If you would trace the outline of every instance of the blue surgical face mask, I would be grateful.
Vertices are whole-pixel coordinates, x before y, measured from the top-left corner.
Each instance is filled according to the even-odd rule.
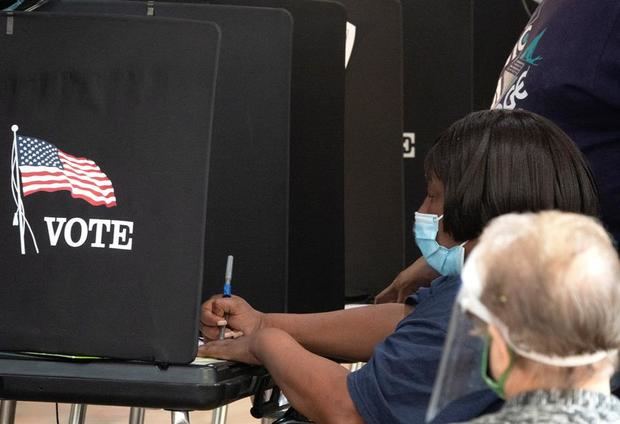
[[[425,259],[430,266],[442,275],[459,275],[463,266],[464,258],[464,246],[466,242],[456,246],[449,248],[439,245],[436,239],[439,229],[439,222],[443,217],[443,215],[427,214],[415,212],[414,233],[416,243]]]

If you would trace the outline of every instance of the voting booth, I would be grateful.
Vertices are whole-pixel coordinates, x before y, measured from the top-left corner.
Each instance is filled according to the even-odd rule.
[[[209,4],[220,4],[269,8],[282,8],[290,13],[294,21],[291,74],[290,159],[290,178],[288,238],[288,283],[270,304],[271,310],[285,310],[291,312],[311,312],[341,309],[344,305],[345,281],[345,224],[346,220],[344,174],[346,160],[344,151],[345,139],[345,34],[347,13],[340,3],[329,1],[299,0],[209,0]],[[251,290],[260,294],[264,289],[260,283]]]
[[[238,255],[240,281],[244,281],[244,260],[251,256],[275,277],[262,280],[284,285],[286,280],[291,29],[291,16],[284,10],[199,6],[158,7],[157,15],[140,3],[79,3],[46,5],[46,12],[3,14],[0,44],[4,60],[0,72],[3,82],[0,124],[8,130],[3,142],[7,155],[2,167],[11,179],[4,185],[2,210],[9,218],[0,231],[6,243],[0,261],[7,284],[2,285],[0,345],[0,398],[159,407],[174,410],[211,409],[271,387],[265,369],[222,361],[193,362],[198,344],[199,309],[209,262],[222,252]],[[211,286],[212,291],[221,291],[224,266]],[[174,423],[189,421],[186,413],[172,417]],[[247,259],[248,280],[258,273]],[[236,210],[238,198],[250,203],[246,209]],[[274,248],[269,257],[260,249],[267,244]],[[240,181],[235,165],[247,170]],[[270,298],[269,285],[264,285],[264,298]],[[264,215],[269,215],[274,225],[268,228]]]
[[[171,363],[190,362],[195,357],[198,328],[199,293],[202,285],[207,186],[215,83],[221,35],[218,26],[204,22],[186,22],[181,28],[173,21],[142,17],[138,18],[37,13],[2,16],[0,78],[2,82],[0,126],[5,131],[1,141],[6,154],[0,169],[11,180],[1,186],[0,214],[6,217],[0,231],[3,242],[0,270],[6,283],[1,285],[0,350],[63,353]],[[194,55],[188,56],[182,47],[192,40],[200,40]],[[191,108],[192,113],[170,113]]]
[[[286,8],[294,18],[291,114],[291,179],[288,293],[286,297],[287,311],[306,312],[343,308],[342,295],[349,301],[368,301],[402,269],[404,234],[403,219],[402,148],[403,82],[402,15],[400,2],[392,0],[369,1],[242,0],[210,0],[209,3]],[[344,25],[347,29],[345,49]]]
[[[269,388],[269,378],[264,369],[225,362],[191,364],[198,346],[200,304],[205,298],[221,292],[227,255],[234,255],[233,290],[263,312],[312,312],[342,308],[351,282],[364,282],[363,297],[373,293],[367,282],[383,280],[402,265],[402,218],[399,158],[394,154],[401,128],[400,5],[393,1],[377,11],[385,10],[389,18],[365,27],[365,14],[354,4],[305,0],[218,0],[207,2],[153,2],[106,0],[52,0],[45,2],[25,2],[0,15],[0,78],[0,126],[6,158],[0,165],[6,177],[0,211],[6,218],[0,230],[3,241],[0,270],[7,282],[0,289],[0,306],[5,313],[0,324],[0,398],[162,407],[173,409],[209,409]],[[354,16],[358,43],[345,55],[346,22]],[[359,218],[371,200],[389,204],[380,215]],[[368,79],[383,73],[392,81],[388,85],[365,90]],[[386,59],[374,60],[385,42],[395,42]],[[381,154],[384,172],[369,167]],[[394,29],[380,30],[384,23],[396,24]],[[381,279],[372,273],[381,268]]]
[[[8,283],[2,286],[0,338],[2,361],[0,398],[163,407],[173,409],[210,409],[270,387],[265,369],[224,362],[185,365],[194,359],[198,343],[199,309],[203,296],[222,292],[226,255],[235,255],[234,289],[261,310],[288,311],[291,208],[293,193],[302,199],[320,184],[310,182],[306,194],[291,188],[297,180],[290,165],[291,143],[293,26],[292,13],[284,9],[177,3],[56,1],[45,4],[33,13],[7,12],[0,17],[0,47],[3,53],[0,125],[6,129],[4,170],[7,177],[1,211],[8,217],[0,232],[5,242],[0,268]],[[325,154],[340,171],[342,140],[329,134],[342,134],[344,16],[340,5],[309,2],[297,11],[299,22],[322,14],[328,18],[329,55],[317,51],[315,68],[321,70],[310,85],[325,77],[327,101],[318,94],[311,111],[337,111],[332,117],[333,129],[321,134],[329,152],[315,150],[313,168]],[[307,305],[299,295],[297,309],[343,304],[342,279]],[[342,267],[342,260],[324,259],[330,249],[314,250],[314,259]],[[299,54],[311,45],[303,38],[320,32],[313,28],[313,33],[297,32]],[[317,279],[308,290],[318,291],[330,282]],[[329,245],[341,254],[342,236],[334,230],[337,242]],[[340,208],[338,195],[333,203]]]
[[[346,297],[352,301],[368,301],[388,285],[403,267],[403,246],[405,236],[403,214],[403,177],[402,158],[403,106],[403,43],[401,2],[397,0],[341,0],[347,11],[347,20],[354,28],[351,42],[351,51],[346,73],[345,149],[345,265]]]
[[[345,34],[346,14],[342,6],[335,2],[295,0],[217,0],[206,3],[158,2],[149,7],[143,2],[50,2],[40,10],[163,16],[214,21],[221,27],[223,43],[215,109],[206,232],[205,281],[202,295],[205,299],[218,292],[223,282],[225,259],[228,254],[235,255],[234,290],[258,309],[269,312],[312,312],[338,309],[344,306],[345,264],[344,231],[345,226],[344,195]],[[288,36],[278,28],[283,24],[270,17],[274,14],[289,14]]]
[[[205,234],[203,298],[207,298],[222,291],[227,255],[234,255],[234,292],[244,297],[259,310],[284,312],[284,294],[288,281],[289,151],[291,56],[293,21],[289,13],[282,9],[160,2],[151,6],[139,1],[65,1],[50,2],[42,7],[43,11],[144,16],[148,14],[159,17],[190,19],[216,23],[221,32],[221,47],[215,95]]]

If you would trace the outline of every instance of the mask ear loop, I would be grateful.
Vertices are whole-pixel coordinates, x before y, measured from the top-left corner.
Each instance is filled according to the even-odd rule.
[[[489,334],[484,339],[484,345],[482,353],[481,370],[481,377],[485,382],[501,399],[505,399],[505,385],[515,361],[515,355],[512,349],[507,345],[510,357],[508,366],[502,373],[496,381],[489,373],[489,362],[490,350],[492,338]]]

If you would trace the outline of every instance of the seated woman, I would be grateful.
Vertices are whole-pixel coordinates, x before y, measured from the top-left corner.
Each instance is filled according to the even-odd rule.
[[[490,219],[509,212],[554,209],[596,215],[598,202],[593,178],[581,154],[570,139],[548,120],[524,111],[480,111],[459,120],[441,135],[425,158],[425,170],[428,177],[428,195],[418,211],[415,227],[416,238],[426,257],[443,275],[408,299],[407,304],[387,304],[316,314],[264,314],[255,310],[240,297],[224,298],[216,296],[204,303],[202,311],[203,335],[209,342],[201,348],[199,354],[264,365],[296,409],[314,421],[321,423],[402,423],[423,422],[435,379],[452,307],[460,285],[459,273],[463,260]],[[468,399],[455,403],[441,413],[436,422],[449,422],[471,419],[496,406],[498,399],[489,389]],[[361,370],[351,373],[326,357],[368,362]],[[242,337],[218,341],[218,325],[227,325],[234,334],[243,333]]]
[[[540,422],[549,423],[620,423],[620,400],[610,393],[610,378],[617,363],[620,337],[620,263],[609,236],[595,220],[581,215],[553,212],[544,212],[537,214],[509,214],[493,220],[483,233],[476,247],[468,259],[462,274],[462,284],[443,355],[440,374],[434,390],[431,411],[451,398],[459,397],[454,387],[472,387],[454,379],[462,367],[462,356],[454,353],[463,351],[465,327],[471,320],[486,342],[481,361],[482,379],[506,401],[501,411],[470,421],[475,424]]]

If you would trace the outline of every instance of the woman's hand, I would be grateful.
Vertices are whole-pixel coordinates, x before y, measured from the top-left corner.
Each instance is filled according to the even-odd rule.
[[[201,316],[201,331],[206,341],[218,340],[221,326],[227,326],[236,336],[240,332],[247,336],[252,334],[263,326],[264,314],[252,308],[243,298],[236,296],[226,298],[221,295],[217,295],[212,297],[202,305]]]
[[[258,337],[260,337],[261,331],[259,330],[251,335],[221,340],[212,340],[199,347],[198,352],[198,356],[203,357],[208,357],[236,361],[256,365],[262,364],[252,351],[252,347]]]
[[[364,422],[359,414],[352,400],[347,387],[348,370],[337,363],[307,351],[290,335],[281,329],[265,327],[258,330],[249,336],[242,336],[236,339],[211,341],[199,348],[199,355],[262,365],[266,367],[274,381],[286,396],[291,405],[314,422],[360,424]]]
[[[260,357],[264,355],[267,350],[275,346],[279,346],[282,340],[286,340],[290,343],[298,344],[288,334],[281,330],[273,328],[261,328],[249,335],[240,335],[235,334],[223,340],[212,340],[199,347],[198,352],[198,356],[216,358],[246,363],[256,365],[263,365]]]
[[[429,285],[431,281],[440,276],[434,269],[429,266],[424,258],[421,257],[412,264],[399,273],[392,283],[375,297],[375,304],[395,302],[403,303],[407,297],[420,287]]]

